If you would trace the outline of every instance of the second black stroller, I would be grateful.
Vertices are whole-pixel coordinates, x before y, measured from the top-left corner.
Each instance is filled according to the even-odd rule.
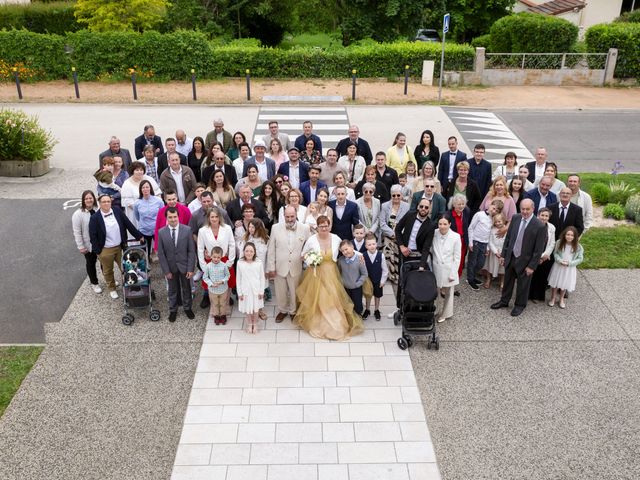
[[[436,309],[435,303],[438,293],[435,275],[428,269],[420,271],[420,260],[411,260],[403,262],[399,276],[400,300],[397,310],[394,315],[394,325],[402,325],[402,335],[397,341],[398,347],[403,350],[413,346],[413,335],[427,336],[427,349],[431,349],[432,345],[437,351],[439,347],[439,339],[436,333],[435,313]]]

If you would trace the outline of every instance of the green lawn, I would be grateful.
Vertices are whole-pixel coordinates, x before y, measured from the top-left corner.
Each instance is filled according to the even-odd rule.
[[[27,346],[23,347],[0,347],[0,418],[24,379],[34,365],[43,349],[43,347],[38,347]]]
[[[593,184],[598,183],[603,183],[608,186],[613,181],[617,183],[622,181],[634,188],[636,192],[640,192],[640,174],[631,174],[623,173],[616,175],[612,175],[609,173],[579,173],[581,180],[581,188],[585,191],[589,193]],[[566,184],[568,174],[559,174],[558,177]]]
[[[305,47],[317,47],[327,49],[329,48],[342,47],[341,38],[339,34],[334,33],[330,34],[324,33],[317,33],[315,34],[302,34],[294,36],[288,36],[280,43],[279,47],[285,49],[290,49],[296,46]]]
[[[640,226],[620,226],[612,228],[592,228],[579,239],[585,251],[583,263],[579,267],[583,269],[613,269],[640,268]]]

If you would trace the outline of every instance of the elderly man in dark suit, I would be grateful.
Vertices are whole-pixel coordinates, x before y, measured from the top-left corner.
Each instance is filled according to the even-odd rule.
[[[492,309],[508,308],[515,284],[517,283],[515,303],[510,316],[519,316],[526,308],[531,282],[531,277],[539,263],[540,258],[546,246],[547,238],[547,227],[533,215],[534,205],[532,199],[523,199],[520,205],[521,213],[513,216],[508,229],[501,254],[501,263],[505,266],[504,283],[501,299],[497,302],[491,305]]]
[[[225,154],[219,151],[214,153],[213,159],[213,164],[210,165],[202,170],[202,176],[201,174],[202,181],[205,185],[209,185],[210,179],[217,170],[221,170],[232,187],[236,185],[238,180],[236,171],[234,167],[225,163]]]
[[[358,125],[350,125],[348,131],[348,137],[340,140],[337,145],[336,148],[339,157],[343,156],[347,154],[347,146],[351,143],[355,143],[357,150],[356,154],[364,158],[366,165],[370,165],[372,163],[373,157],[369,143],[365,140],[359,137],[360,132]]]
[[[154,145],[154,151],[156,158],[164,152],[161,138],[155,134],[155,130],[153,125],[146,125],[144,128],[144,133],[135,139],[135,153],[136,159],[140,159],[144,156],[143,153],[144,147],[148,145]]]
[[[263,204],[259,200],[252,198],[252,191],[250,186],[246,185],[241,185],[239,188],[239,197],[228,203],[226,210],[232,223],[232,228],[238,221],[243,219],[242,212],[242,206],[248,203],[254,205],[255,217],[259,218],[266,224],[269,219]]]
[[[572,192],[569,187],[563,187],[559,193],[559,202],[549,206],[551,212],[551,216],[549,222],[555,226],[555,238],[557,242],[566,227],[572,226],[576,228],[580,236],[584,231],[584,221],[583,212],[581,207],[571,202]]]
[[[121,148],[121,142],[119,138],[115,136],[112,136],[109,142],[109,148],[99,154],[99,168],[102,168],[102,159],[106,156],[113,157],[118,156],[122,158],[123,162],[123,169],[127,171],[132,162],[131,155],[128,149]]]
[[[532,200],[534,204],[534,213],[536,216],[539,209],[545,207],[550,207],[552,204],[557,203],[557,196],[552,192],[550,190],[553,180],[549,177],[541,177],[538,187],[528,191],[524,197]]]
[[[360,222],[357,203],[347,200],[347,194],[346,187],[342,186],[336,186],[333,191],[336,200],[329,202],[329,206],[333,209],[333,218],[331,232],[339,237],[343,240],[353,240],[353,227]]]
[[[177,316],[177,309],[180,298],[186,315],[190,319],[194,319],[195,315],[192,310],[191,279],[195,273],[196,255],[196,248],[190,226],[180,224],[177,208],[171,207],[165,210],[167,225],[158,232],[158,257],[161,269],[168,283],[169,321],[174,322]]]

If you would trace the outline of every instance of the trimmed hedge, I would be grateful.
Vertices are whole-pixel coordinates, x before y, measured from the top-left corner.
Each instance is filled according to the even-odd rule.
[[[609,48],[618,48],[618,56],[614,76],[621,78],[635,78],[640,80],[640,23],[617,22],[617,23],[594,25],[586,31],[585,41],[590,52],[607,52]]]
[[[504,17],[498,20],[491,26],[490,31],[491,39],[490,44],[492,52],[507,53],[541,53],[570,52],[578,37],[578,27],[565,19],[524,12]]]
[[[421,42],[405,42],[357,46],[340,49],[325,50],[310,48],[298,48],[287,50],[254,46],[213,46],[202,32],[181,31],[165,34],[152,31],[142,33],[128,32],[95,33],[84,30],[62,36],[38,34],[15,30],[0,32],[0,60],[10,67],[17,64],[30,65],[33,80],[49,80],[67,78],[73,64],[82,80],[119,80],[127,77],[129,68],[135,67],[141,79],[178,80],[189,78],[191,68],[195,69],[199,78],[242,77],[248,67],[253,77],[310,78],[342,78],[351,76],[351,69],[356,68],[358,77],[398,77],[403,75],[405,65],[409,65],[412,76],[421,76],[423,60],[434,60],[439,70],[441,45]],[[450,44],[446,46],[446,69],[451,70],[472,70],[475,52],[470,46]],[[65,54],[65,45],[71,53]]]
[[[21,29],[23,28],[32,32],[43,33],[64,34],[68,32],[78,31],[81,27],[76,21],[74,15],[74,3],[66,1],[59,1],[48,3],[34,3],[22,5],[17,4],[0,6],[0,29]]]

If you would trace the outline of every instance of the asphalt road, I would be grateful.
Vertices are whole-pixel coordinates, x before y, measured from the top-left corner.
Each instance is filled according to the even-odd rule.
[[[561,171],[602,172],[610,172],[616,161],[621,160],[625,168],[622,172],[640,172],[640,111],[529,111],[495,110],[496,115],[520,138],[528,149],[533,153],[538,146],[545,146],[549,154],[549,159],[558,163]]]
[[[62,210],[63,199],[41,200],[16,200],[0,199],[0,216],[3,220],[0,230],[0,243],[2,250],[0,269],[2,304],[0,311],[0,344],[13,343],[45,343],[44,322],[58,322],[64,314],[85,277],[84,260],[77,251],[71,235],[71,216],[74,209]]]

